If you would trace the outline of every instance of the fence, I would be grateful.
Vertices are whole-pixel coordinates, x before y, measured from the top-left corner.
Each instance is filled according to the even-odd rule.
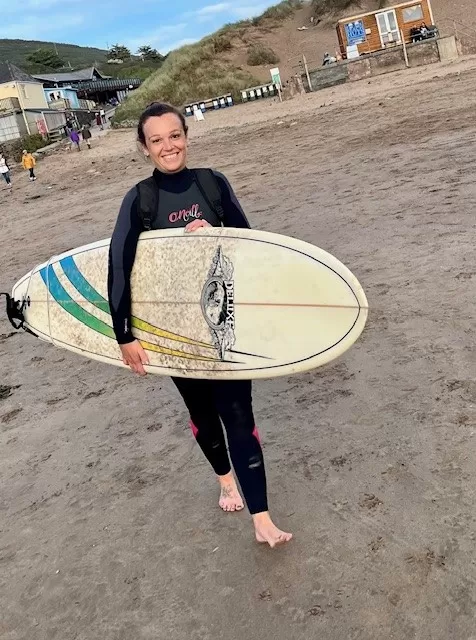
[[[274,83],[270,83],[247,89],[241,92],[242,96],[242,102],[246,102],[253,101],[257,99],[260,99],[272,97],[278,94],[278,85]]]
[[[232,94],[227,94],[225,95],[209,99],[188,104],[184,107],[184,111],[186,116],[193,116],[195,109],[199,110],[203,113],[210,110],[216,110],[229,107],[234,106]]]
[[[48,106],[50,109],[57,110],[69,110],[72,108],[70,100],[63,98],[62,99],[58,99],[48,102]]]
[[[458,44],[459,52],[462,55],[476,54],[476,26],[469,24],[465,24],[453,19],[445,17],[438,20],[438,25],[441,35],[453,35],[456,39]]]
[[[458,55],[455,36],[447,36],[437,40],[433,39],[397,47],[361,56],[354,60],[348,60],[312,69],[310,65],[307,73],[301,71],[301,76],[307,90],[314,91],[395,71],[404,69],[408,66],[413,67],[430,64],[443,60],[454,60]]]

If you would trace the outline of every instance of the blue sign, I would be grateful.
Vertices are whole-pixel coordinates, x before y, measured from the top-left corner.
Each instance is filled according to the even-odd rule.
[[[345,29],[347,40],[348,45],[354,45],[362,43],[366,41],[366,35],[364,25],[362,20],[356,21],[345,24]]]

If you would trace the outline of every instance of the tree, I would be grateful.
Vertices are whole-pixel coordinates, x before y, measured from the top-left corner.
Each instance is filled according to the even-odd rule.
[[[144,62],[146,60],[151,61],[162,61],[162,56],[156,49],[152,48],[148,45],[142,45],[138,50],[137,55],[139,55]]]
[[[116,59],[124,61],[131,59],[131,53],[129,49],[123,45],[115,44],[108,51],[108,59]]]
[[[27,60],[32,63],[53,69],[58,69],[65,66],[64,62],[55,51],[56,50],[45,48],[40,48],[27,56]]]

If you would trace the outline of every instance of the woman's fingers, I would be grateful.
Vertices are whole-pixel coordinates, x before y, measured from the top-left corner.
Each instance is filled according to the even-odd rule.
[[[123,356],[123,363],[127,366],[129,366],[132,371],[140,375],[147,375],[143,365],[149,365],[149,360],[147,354],[138,340],[133,342],[125,345],[121,345],[121,349]]]
[[[211,226],[207,221],[203,220],[194,220],[186,225],[185,230],[185,232],[192,232],[200,228],[206,227],[210,227]]]

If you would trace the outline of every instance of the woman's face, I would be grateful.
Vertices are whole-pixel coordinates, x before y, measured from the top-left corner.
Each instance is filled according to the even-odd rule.
[[[170,174],[179,172],[186,166],[187,160],[187,152],[188,140],[179,117],[173,113],[168,113],[161,116],[155,116],[148,118],[143,127],[143,131],[145,139],[144,151],[151,159],[157,169],[164,173]]]

